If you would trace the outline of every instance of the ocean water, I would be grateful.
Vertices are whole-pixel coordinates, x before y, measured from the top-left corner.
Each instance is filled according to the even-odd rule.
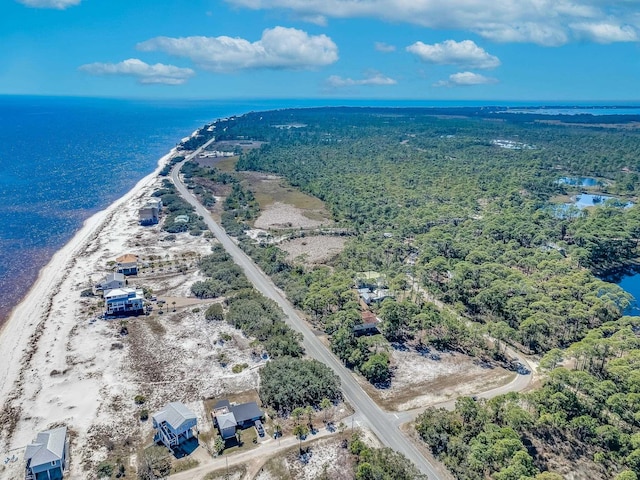
[[[241,104],[234,102],[207,102],[181,101],[163,102],[70,98],[0,96],[0,324],[5,320],[12,307],[23,297],[53,254],[71,238],[89,216],[106,207],[133,187],[137,181],[155,169],[158,159],[197,128],[215,119],[260,108],[260,104]]]

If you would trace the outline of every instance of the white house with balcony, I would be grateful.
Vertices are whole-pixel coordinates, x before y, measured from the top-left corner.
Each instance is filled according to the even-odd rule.
[[[152,417],[153,426],[156,431],[154,438],[154,442],[160,442],[173,452],[174,449],[187,440],[194,437],[194,430],[197,426],[197,417],[190,409],[180,402],[171,402],[160,411],[153,414]]]
[[[143,312],[144,308],[144,295],[143,290],[131,288],[119,288],[104,292],[104,297],[107,315],[117,315],[138,314]]]

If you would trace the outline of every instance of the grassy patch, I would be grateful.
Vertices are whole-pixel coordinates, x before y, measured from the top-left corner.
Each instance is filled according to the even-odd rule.
[[[153,317],[148,317],[146,322],[148,327],[151,331],[153,333],[156,335],[161,336],[165,334],[166,330],[164,326],[157,319]]]
[[[208,473],[203,480],[228,480],[243,479],[247,472],[246,466],[242,465],[238,465],[227,469],[220,470]]]
[[[240,172],[239,174],[256,197],[261,209],[278,202],[292,205],[303,210],[325,210],[324,202],[317,198],[306,194],[292,187],[284,179],[253,172]]]
[[[235,172],[235,167],[239,158],[236,156],[234,157],[228,157],[221,160],[215,163],[215,168],[219,170],[219,171],[231,173]]]
[[[175,460],[174,459],[171,470],[171,474],[175,474],[181,472],[197,467],[199,464],[198,460],[191,458],[183,458],[185,459]]]

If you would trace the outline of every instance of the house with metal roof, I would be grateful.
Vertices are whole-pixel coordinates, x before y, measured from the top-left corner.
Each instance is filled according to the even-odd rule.
[[[225,440],[234,437],[236,433],[236,429],[238,425],[234,415],[231,411],[226,413],[221,413],[215,416],[215,419],[219,429],[221,437]]]
[[[179,402],[171,402],[164,409],[152,415],[153,427],[157,430],[154,438],[154,442],[161,442],[171,451],[187,440],[194,437],[194,428],[197,427],[197,418],[195,414],[183,404]]]
[[[101,279],[95,286],[95,290],[104,292],[115,289],[123,288],[126,284],[126,280],[124,274],[120,273],[110,273]]]
[[[62,479],[67,465],[68,450],[67,435],[67,427],[60,427],[53,429],[44,431],[39,433],[33,443],[27,446],[25,454],[26,466],[26,480],[57,480]]]
[[[226,399],[218,402],[214,407],[212,415],[223,439],[232,438],[235,434],[237,428],[248,428],[254,425],[256,421],[264,419],[264,414],[255,402],[249,402],[241,404],[232,404]]]
[[[106,306],[106,315],[119,315],[138,314],[143,312],[144,308],[144,294],[143,290],[138,290],[131,288],[119,288],[103,292]]]

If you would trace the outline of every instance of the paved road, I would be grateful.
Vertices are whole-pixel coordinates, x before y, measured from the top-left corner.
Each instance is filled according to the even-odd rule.
[[[349,370],[320,341],[278,288],[273,283],[269,277],[251,260],[213,219],[210,214],[187,188],[179,176],[179,171],[183,163],[193,158],[215,140],[211,140],[202,147],[186,157],[184,161],[176,165],[171,172],[171,177],[181,195],[193,206],[222,245],[242,269],[258,291],[278,304],[286,314],[286,322],[294,329],[302,333],[304,346],[307,355],[320,361],[334,370],[341,380],[344,397],[355,410],[355,417],[361,425],[370,428],[385,445],[403,454],[409,459],[431,480],[444,480],[450,478],[446,473],[442,473],[422,455],[415,445],[399,430],[399,425],[415,418],[422,409],[407,412],[389,413],[382,410],[368,395],[362,388]],[[484,398],[490,398],[499,394],[521,390],[529,384],[531,379],[530,375],[517,375],[516,379],[507,385],[478,395]],[[455,400],[437,405],[447,408],[453,408]],[[527,366],[526,360],[512,351],[510,353],[519,358]]]
[[[294,329],[302,333],[304,346],[307,355],[320,361],[334,370],[341,380],[344,397],[356,411],[356,417],[365,426],[369,427],[384,444],[403,454],[409,459],[431,480],[444,480],[444,476],[440,474],[432,464],[426,460],[413,443],[403,435],[388,415],[367,395],[348,369],[321,342],[267,275],[259,269],[256,265],[236,244],[213,219],[210,214],[191,193],[179,177],[179,171],[183,163],[194,157],[201,151],[202,147],[175,166],[171,173],[171,177],[181,195],[193,206],[222,245],[244,271],[247,277],[262,294],[276,302],[285,311],[287,323]]]

